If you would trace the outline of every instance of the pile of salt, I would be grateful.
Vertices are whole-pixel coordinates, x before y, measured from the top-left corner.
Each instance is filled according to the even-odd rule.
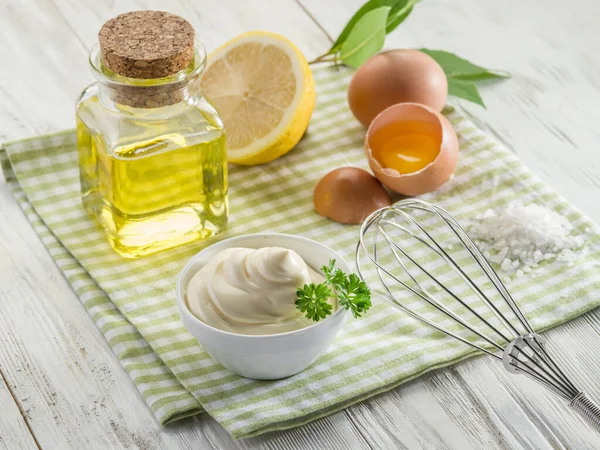
[[[476,217],[469,225],[469,233],[489,261],[499,264],[504,272],[514,272],[517,278],[537,267],[538,263],[545,260],[553,260],[565,262],[570,266],[574,265],[584,241],[582,236],[572,236],[573,227],[568,220],[551,210],[535,204],[524,205],[516,204],[509,204],[506,208],[490,209],[483,214]]]

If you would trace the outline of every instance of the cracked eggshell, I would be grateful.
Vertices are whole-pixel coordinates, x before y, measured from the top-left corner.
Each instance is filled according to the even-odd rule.
[[[341,167],[330,172],[322,178],[316,186],[314,192],[314,205],[317,213],[339,223],[348,224],[360,224],[374,211],[391,205],[391,200],[387,192],[378,180],[365,170],[354,167]]]
[[[449,121],[442,115],[430,107],[416,103],[400,103],[389,107],[379,114],[372,122],[368,129],[365,141],[365,147],[369,165],[376,178],[388,188],[393,191],[406,196],[415,196],[436,190],[450,178],[456,167],[459,153],[459,145],[457,135]],[[440,142],[440,149],[436,158],[428,165],[422,169],[412,173],[400,174],[397,170],[383,167],[373,155],[370,144],[370,139],[379,129],[394,123],[399,123],[405,121],[421,121],[435,125],[437,136]]]

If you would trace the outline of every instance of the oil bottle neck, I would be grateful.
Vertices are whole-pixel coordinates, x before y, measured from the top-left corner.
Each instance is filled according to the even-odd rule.
[[[200,77],[205,65],[206,57],[203,47],[197,42],[194,57],[188,67],[173,75],[167,77],[148,79],[131,78],[122,76],[113,72],[102,64],[101,52],[98,43],[91,51],[89,60],[93,74],[98,82],[100,101],[109,108],[120,108],[120,106],[138,109],[153,109],[162,108],[188,101],[193,97],[201,95],[200,90]]]

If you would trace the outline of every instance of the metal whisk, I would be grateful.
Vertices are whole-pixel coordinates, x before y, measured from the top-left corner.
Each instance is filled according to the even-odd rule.
[[[567,400],[568,404],[600,430],[600,408],[573,384],[548,353],[543,338],[534,331],[499,277],[456,219],[441,207],[417,199],[408,199],[374,212],[362,224],[356,252],[356,262],[359,275],[369,286],[373,295],[411,316],[460,341],[501,361],[504,368],[512,373],[525,374]]]

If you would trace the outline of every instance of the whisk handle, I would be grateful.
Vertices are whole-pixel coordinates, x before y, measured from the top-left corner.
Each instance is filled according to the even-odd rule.
[[[590,424],[594,425],[597,430],[600,431],[600,407],[596,404],[583,392],[579,392],[569,403],[569,406],[575,410],[583,417],[587,419]]]

